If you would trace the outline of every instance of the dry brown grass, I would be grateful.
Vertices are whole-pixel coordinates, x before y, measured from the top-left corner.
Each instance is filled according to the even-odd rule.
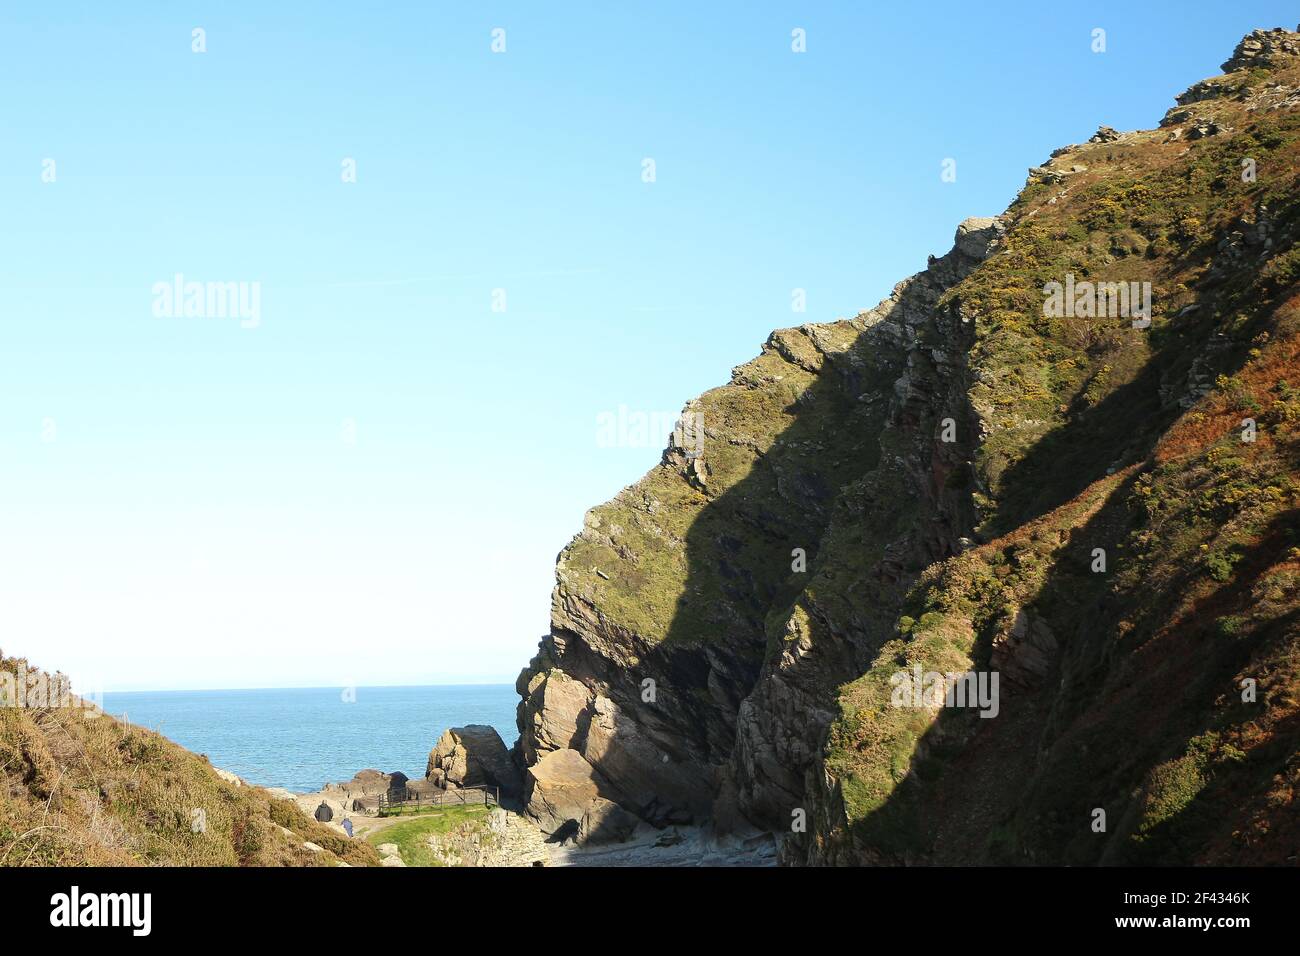
[[[236,786],[220,778],[207,761],[151,731],[123,724],[106,714],[84,707],[38,708],[0,707],[0,866],[132,866],[289,866],[378,865],[377,853],[362,841],[351,841],[305,816],[292,801],[274,799],[262,788]],[[19,661],[0,658],[0,668],[15,673]],[[322,848],[319,853],[303,847],[308,841]]]

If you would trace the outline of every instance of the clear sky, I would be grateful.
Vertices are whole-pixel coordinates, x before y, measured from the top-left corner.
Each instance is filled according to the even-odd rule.
[[[1212,74],[1249,29],[1297,24],[1294,3],[1171,3],[215,3],[6,3],[0,12],[0,516],[0,648],[107,690],[512,681],[547,627],[554,557],[581,525],[582,515],[657,462],[664,439],[600,441],[600,413],[670,414],[752,356],[772,328],[853,315],[947,248],[961,218],[999,213],[1051,148],[1085,139],[1102,123],[1124,129],[1155,125],[1178,91]],[[200,318],[159,298],[179,272],[187,283],[243,283],[257,309]],[[806,289],[807,313],[791,312],[793,289]],[[791,51],[793,29],[806,30],[806,53]],[[1106,30],[1106,52],[1093,53],[1093,28]],[[956,159],[956,182],[940,178],[946,158]]]

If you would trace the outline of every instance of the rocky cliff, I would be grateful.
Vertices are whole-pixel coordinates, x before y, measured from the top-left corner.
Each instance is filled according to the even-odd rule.
[[[1297,282],[1300,278],[1300,34],[1274,29],[1245,37],[1219,76],[1191,86],[1155,130],[1119,133],[1107,127],[1032,168],[1026,185],[1001,217],[964,221],[952,249],[854,320],[780,330],[722,386],[687,404],[684,419],[699,426],[674,437],[656,469],[589,514],[559,558],[550,632],[517,683],[525,796],[567,781],[654,824],[706,820],[723,829],[752,824],[783,833],[787,862],[1295,862],[1300,755],[1298,456]],[[934,672],[993,692],[981,710],[899,687]]]

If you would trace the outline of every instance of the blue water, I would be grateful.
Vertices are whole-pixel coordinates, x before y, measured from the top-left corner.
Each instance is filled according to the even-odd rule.
[[[516,741],[515,708],[519,700],[511,684],[356,688],[354,702],[344,702],[341,688],[326,688],[104,693],[104,711],[157,731],[190,750],[207,755],[214,766],[234,772],[252,784],[304,792],[319,790],[325,783],[349,780],[359,769],[399,770],[413,778],[423,777],[429,751],[445,728],[473,723],[495,726],[508,748]]]

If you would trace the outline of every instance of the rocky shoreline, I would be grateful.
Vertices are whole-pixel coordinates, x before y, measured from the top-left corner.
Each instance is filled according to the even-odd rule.
[[[318,791],[298,794],[282,788],[267,788],[272,797],[294,801],[303,812],[341,835],[348,835],[343,822],[351,822],[352,838],[377,842],[377,834],[401,821],[419,818],[407,815],[380,816],[380,802],[413,806],[485,807],[481,816],[425,840],[439,866],[775,866],[779,846],[773,835],[756,830],[718,834],[709,826],[670,824],[659,826],[634,816],[609,797],[608,787],[586,762],[567,749],[555,750],[525,770],[494,728],[482,724],[448,728],[431,749],[423,778],[411,778],[401,771],[360,770],[351,780],[327,784]],[[384,866],[406,867],[395,843],[376,843]],[[219,770],[220,776],[241,787],[248,784],[231,772]]]

